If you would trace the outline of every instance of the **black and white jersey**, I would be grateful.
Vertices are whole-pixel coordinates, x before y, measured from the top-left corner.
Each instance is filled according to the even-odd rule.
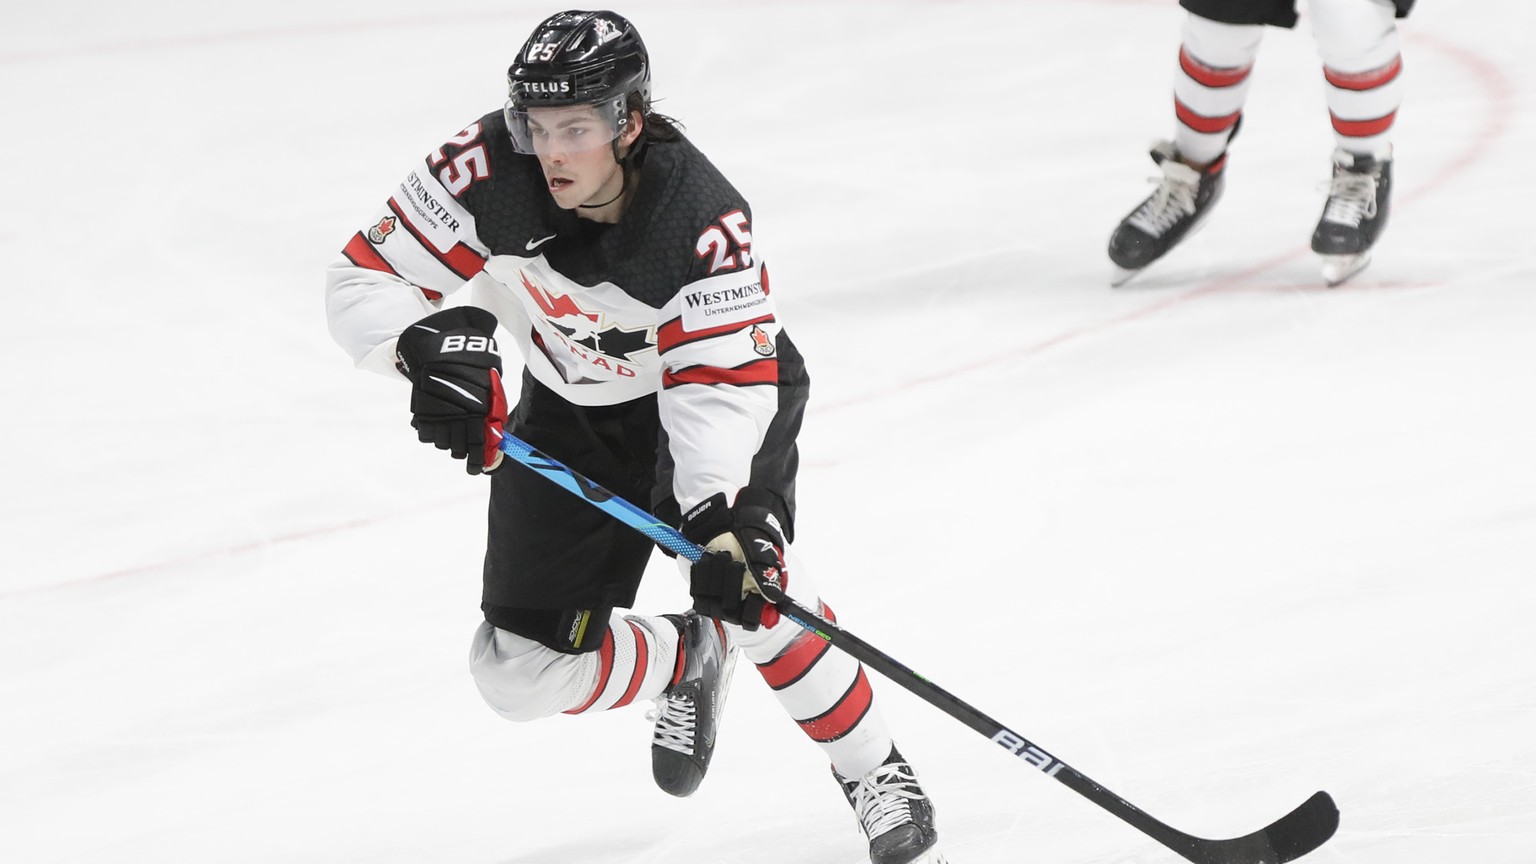
[[[394,338],[408,325],[441,307],[444,298],[470,285],[467,301],[494,312],[533,377],[571,403],[587,406],[616,404],[655,394],[675,469],[673,493],[684,510],[718,491],[731,498],[748,482],[752,461],[778,408],[780,332],[765,268],[752,242],[750,209],[742,196],[687,139],[646,143],[633,197],[616,225],[580,219],[553,203],[537,158],[515,153],[499,111],[472,124],[417,164],[366,227],[354,235],[328,271],[327,308],[331,333],[360,366],[394,375]],[[804,376],[798,362],[784,374]]]

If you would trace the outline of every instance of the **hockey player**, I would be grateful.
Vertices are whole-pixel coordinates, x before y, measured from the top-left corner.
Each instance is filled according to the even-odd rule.
[[[633,25],[610,11],[556,13],[536,27],[510,67],[506,108],[479,118],[418,164],[328,270],[327,307],[331,333],[359,365],[410,382],[412,422],[420,439],[463,459],[469,474],[491,473],[481,624],[472,640],[470,672],[489,707],[515,722],[656,701],[651,759],[656,783],[670,795],[691,795],[705,776],[737,651],[755,665],[791,718],[823,749],[866,837],[874,864],[941,863],[932,805],[891,738],[860,663],[778,616],[755,586],[772,579],[798,601],[832,615],[794,555],[796,440],[810,385],[802,357],[781,326],[746,201],[668,118],[652,111],[649,55]],[[529,470],[503,467],[497,444],[503,428],[629,500],[649,506],[711,552],[686,571],[695,608],[679,616],[627,614],[653,547],[647,539]],[[509,414],[501,373],[497,323],[523,357],[520,392]],[[467,284],[470,303],[444,302]]]
[[[1111,283],[1121,285],[1163,255],[1203,223],[1222,194],[1228,146],[1239,127],[1253,64],[1266,26],[1292,27],[1297,21],[1295,0],[1180,0],[1187,12],[1175,85],[1176,132],[1173,140],[1157,143],[1150,154],[1161,170],[1155,191],[1120,223],[1109,241],[1109,256],[1118,269]],[[1310,244],[1322,258],[1324,280],[1332,287],[1368,265],[1371,250],[1387,221],[1392,177],[1391,129],[1401,100],[1399,40],[1394,19],[1406,16],[1414,0],[1310,0],[1308,10],[1321,59],[1336,145],[1329,194]]]

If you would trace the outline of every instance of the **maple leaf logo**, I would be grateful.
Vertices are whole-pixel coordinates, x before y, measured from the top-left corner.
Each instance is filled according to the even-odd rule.
[[[391,215],[383,217],[378,223],[368,229],[367,236],[370,241],[375,244],[381,244],[396,230],[397,218]]]

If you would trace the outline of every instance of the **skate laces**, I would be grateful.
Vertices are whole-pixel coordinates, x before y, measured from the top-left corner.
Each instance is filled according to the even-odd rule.
[[[654,723],[653,744],[691,757],[694,752],[694,731],[696,727],[696,705],[690,694],[679,693],[665,696],[656,703],[656,707],[645,714],[646,718]]]
[[[1327,222],[1357,227],[1363,219],[1374,218],[1377,212],[1377,202],[1376,198],[1377,180],[1375,174],[1362,172],[1358,173],[1340,167],[1336,170],[1330,183],[1329,196],[1322,219]]]
[[[920,800],[926,797],[917,785],[915,775],[907,763],[884,764],[861,778],[851,790],[850,795],[856,815],[867,836],[872,839],[901,825],[913,822],[908,800]]]
[[[1164,173],[1159,177],[1148,178],[1148,182],[1156,184],[1154,192],[1127,221],[1153,237],[1158,237],[1183,218],[1195,213],[1200,178],[1195,169],[1169,158],[1160,164]]]

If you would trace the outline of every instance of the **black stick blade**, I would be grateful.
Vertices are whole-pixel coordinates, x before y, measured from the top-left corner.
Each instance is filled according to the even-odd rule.
[[[1332,798],[1325,791],[1319,791],[1297,808],[1264,830],[1270,844],[1277,854],[1276,863],[1282,864],[1300,857],[1316,849],[1333,836],[1339,825],[1339,811]]]
[[[1325,792],[1319,791],[1294,810],[1265,828],[1247,836],[1225,840],[1210,840],[1191,838],[1186,850],[1178,850],[1189,860],[1198,864],[1284,864],[1315,850],[1334,835],[1339,824],[1339,812],[1332,798]]]

